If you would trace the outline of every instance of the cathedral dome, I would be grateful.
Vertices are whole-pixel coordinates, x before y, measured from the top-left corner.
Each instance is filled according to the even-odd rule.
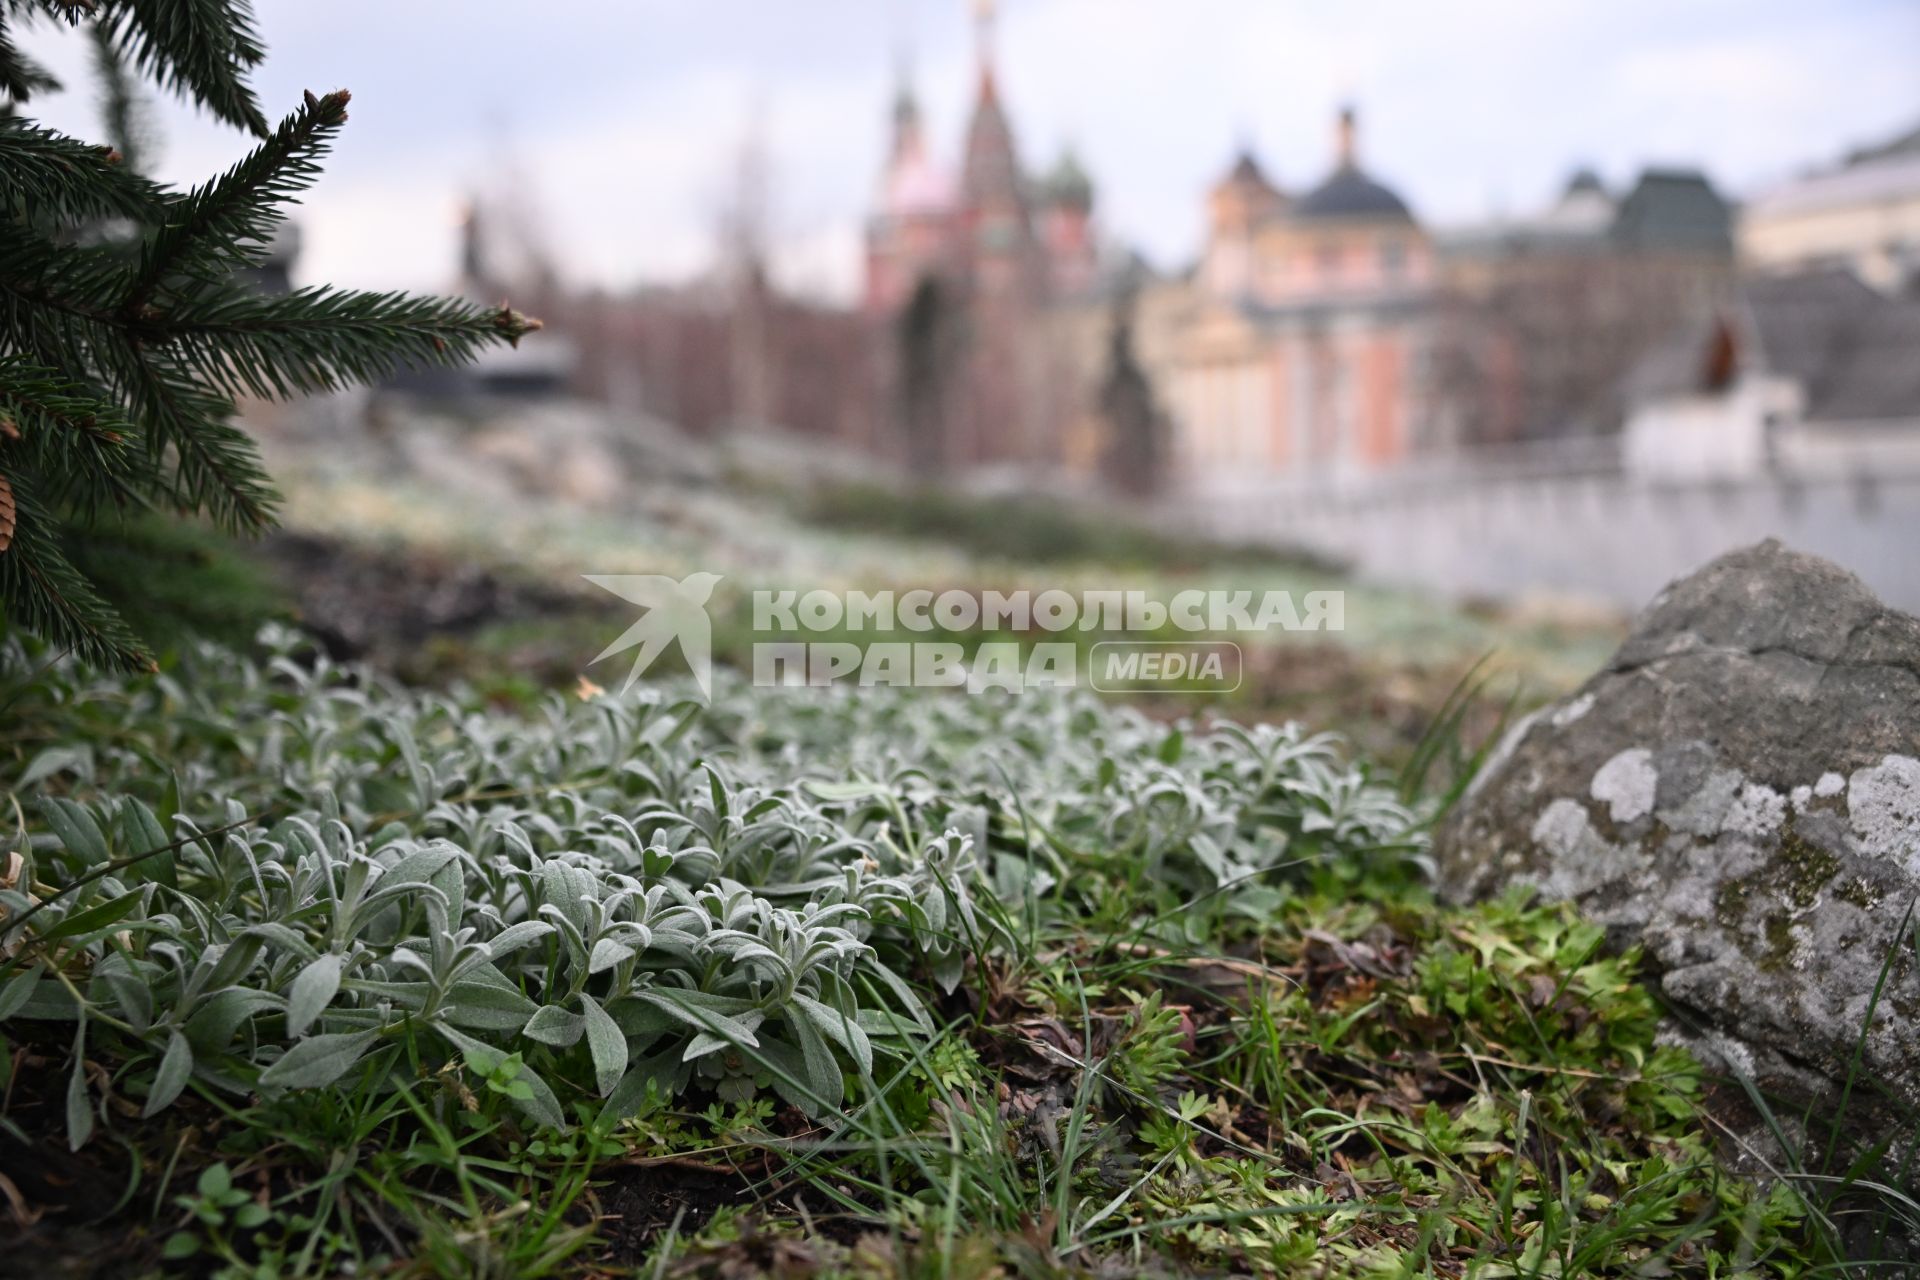
[[[1069,149],[1063,152],[1058,162],[1042,183],[1042,193],[1049,203],[1084,208],[1091,206],[1093,198],[1093,183],[1073,151]]]
[[[1299,199],[1293,207],[1294,216],[1301,218],[1371,217],[1411,221],[1411,213],[1402,199],[1389,188],[1371,178],[1355,166],[1343,164],[1323,183]]]
[[[1293,205],[1293,216],[1305,219],[1338,218],[1364,218],[1380,220],[1412,221],[1412,216],[1406,204],[1397,194],[1365,173],[1359,166],[1356,157],[1356,117],[1353,109],[1347,106],[1338,115],[1336,138],[1337,165],[1334,172],[1323,182]]]

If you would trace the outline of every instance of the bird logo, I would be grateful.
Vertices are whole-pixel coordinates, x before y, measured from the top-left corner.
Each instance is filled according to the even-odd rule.
[[[644,671],[676,640],[704,698],[711,699],[711,623],[705,607],[721,575],[697,571],[678,581],[665,575],[583,575],[587,580],[646,610],[642,617],[591,661],[591,665],[637,645],[640,649],[620,693],[625,694]]]

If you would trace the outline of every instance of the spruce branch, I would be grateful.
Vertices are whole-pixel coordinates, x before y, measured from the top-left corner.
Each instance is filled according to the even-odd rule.
[[[320,174],[319,161],[328,153],[334,133],[346,122],[349,92],[339,89],[320,98],[308,93],[302,106],[283,120],[254,151],[222,175],[167,206],[163,227],[146,244],[141,266],[121,306],[130,317],[142,313],[158,292],[178,275],[201,281],[225,279],[236,269],[256,264],[284,216],[279,207],[309,187]]]
[[[275,525],[278,497],[260,462],[257,447],[247,434],[229,422],[236,411],[232,401],[165,366],[137,345],[125,367],[127,381],[124,391],[138,418],[148,425],[147,452],[158,467],[170,447],[175,467],[169,498],[182,514],[203,512],[228,531],[255,535]]]
[[[74,509],[88,516],[107,501],[122,509],[145,504],[144,482],[139,462],[139,431],[110,399],[94,389],[20,356],[0,357],[0,468],[8,465],[8,458],[20,459],[40,476],[46,499],[55,506]]]
[[[33,494],[31,475],[18,471],[8,474],[8,486],[17,514],[9,545],[0,552],[0,600],[5,602],[9,619],[56,645],[71,649],[86,661],[102,666],[139,671],[157,671],[155,662],[114,611],[71,564],[59,546],[55,521]]]
[[[396,294],[311,289],[270,297],[247,288],[241,273],[261,260],[289,201],[309,186],[346,115],[347,93],[313,95],[270,131],[252,107],[242,73],[261,53],[242,0],[36,0],[73,27],[91,18],[107,89],[108,130],[124,139],[122,152],[82,142],[0,112],[0,605],[9,620],[98,664],[150,671],[151,659],[75,561],[99,546],[93,516],[105,506],[121,512],[159,505],[208,516],[229,532],[255,533],[273,524],[277,500],[252,439],[233,422],[237,397],[298,395],[379,380],[399,368],[469,362],[487,343],[514,343],[540,325],[512,309]],[[140,178],[124,60],[263,137],[233,169],[180,194]],[[34,0],[0,0],[0,88],[21,86],[25,65],[5,42],[4,20]]]
[[[92,218],[116,217],[139,221],[151,219],[164,196],[160,189],[120,162],[112,148],[82,142],[17,119],[0,120],[0,196],[10,208],[31,219],[53,222],[79,223]]]
[[[199,104],[219,118],[264,138],[270,130],[244,74],[265,55],[254,26],[251,7],[245,0],[106,0],[98,7],[101,27],[118,54],[168,89]]]
[[[319,287],[271,297],[229,288],[216,297],[181,305],[153,324],[155,335],[165,341],[168,355],[190,366],[196,375],[235,394],[276,397],[329,391],[382,380],[401,368],[452,367],[470,362],[484,346],[503,339],[512,343],[541,324],[507,308],[483,309],[465,301],[402,294],[341,291]]]
[[[27,102],[36,94],[45,91],[58,91],[61,87],[58,81],[37,64],[20,52],[13,43],[8,28],[8,18],[6,12],[0,11],[0,91],[17,103]]]
[[[107,368],[127,343],[118,315],[109,307],[122,294],[129,273],[125,254],[113,248],[77,246],[36,234],[36,228],[0,221],[0,333],[6,348],[31,356],[41,365],[63,370],[78,381],[107,380]]]

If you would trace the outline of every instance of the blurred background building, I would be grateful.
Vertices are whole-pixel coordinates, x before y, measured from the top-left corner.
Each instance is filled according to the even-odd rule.
[[[712,442],[754,440],[765,458],[826,459],[908,482],[1123,503],[1148,518],[1290,544],[1451,591],[1502,595],[1547,584],[1627,603],[1734,542],[1779,532],[1853,565],[1883,565],[1882,590],[1920,601],[1920,568],[1886,549],[1920,537],[1920,133],[1911,129],[1761,190],[1743,207],[1700,166],[1643,163],[1626,183],[1578,166],[1544,206],[1468,223],[1428,221],[1400,180],[1371,161],[1359,102],[1337,111],[1322,155],[1264,154],[1245,144],[1192,204],[1199,234],[1181,263],[1157,265],[1105,227],[1100,181],[1068,146],[1039,163],[1021,152],[1020,86],[1004,70],[990,1],[976,0],[970,74],[951,136],[937,136],[906,58],[899,63],[861,233],[859,288],[843,302],[784,288],[772,266],[766,138],[749,129],[715,221],[710,265],[683,281],[629,290],[564,285],[541,244],[546,230],[507,194],[475,197],[463,218],[459,290],[541,313],[549,331],[463,375],[396,380],[391,393],[438,402],[555,400]],[[1319,169],[1318,178],[1292,190],[1271,175]],[[291,245],[271,265],[285,288]]]
[[[1610,193],[1591,169],[1576,170],[1558,201],[1535,214],[1450,230],[1439,241],[1439,273],[1443,297],[1433,372],[1437,444],[1455,446],[1603,435],[1619,428],[1624,379],[1636,362],[1677,329],[1726,298],[1734,277],[1733,211],[1705,175],[1695,170],[1649,169],[1626,192]]]
[[[1355,112],[1349,106],[1340,113],[1334,141],[1334,164],[1323,180],[1296,198],[1274,187],[1253,155],[1244,152],[1209,195],[1209,233],[1193,282],[1197,302],[1171,354],[1166,385],[1176,431],[1175,464],[1197,484],[1213,472],[1331,476],[1400,463],[1422,443],[1432,405],[1423,384],[1434,299],[1432,242],[1400,196],[1360,167]]]
[[[1072,402],[1061,394],[1061,354],[1051,328],[1055,307],[1087,296],[1097,275],[1092,182],[1069,151],[1043,176],[1028,174],[1021,161],[993,61],[992,5],[977,6],[978,45],[976,87],[957,176],[941,162],[924,130],[913,86],[904,77],[893,109],[892,138],[867,234],[863,310],[872,322],[883,364],[877,388],[883,407],[897,418],[905,458],[922,474],[970,466],[1057,460]]]
[[[1744,261],[1760,272],[1834,266],[1847,269],[1874,288],[1890,294],[1912,293],[1920,284],[1920,126],[1897,137],[1856,151],[1836,163],[1765,193],[1744,212],[1739,243]]]

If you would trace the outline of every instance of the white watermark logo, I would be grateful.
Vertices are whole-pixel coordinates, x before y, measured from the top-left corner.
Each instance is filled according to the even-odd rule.
[[[1238,688],[1243,677],[1243,656],[1239,645],[1229,642],[1102,641],[1094,645],[1088,658],[1091,687],[1104,692],[1122,692],[1161,685],[1173,685],[1203,692],[1232,692]]]
[[[810,591],[761,589],[752,592],[752,682],[764,686],[877,685],[1020,690],[1037,687],[1076,687],[1083,679],[1101,691],[1157,689],[1223,693],[1237,689],[1243,677],[1243,649],[1229,637],[1271,630],[1339,631],[1345,628],[1344,592],[1267,592],[1182,590],[1163,602],[1142,591]],[[711,697],[711,627],[707,606],[720,575],[696,572],[681,580],[658,575],[587,575],[589,581],[647,609],[646,614],[592,661],[640,647],[622,693],[676,641],[703,694]],[[991,639],[1003,631],[1017,638]]]
[[[697,571],[680,580],[662,575],[585,575],[587,580],[647,610],[643,616],[592,660],[594,664],[637,645],[641,648],[621,689],[623,695],[672,643],[677,642],[703,696],[711,698],[711,623],[706,607],[721,575]]]

